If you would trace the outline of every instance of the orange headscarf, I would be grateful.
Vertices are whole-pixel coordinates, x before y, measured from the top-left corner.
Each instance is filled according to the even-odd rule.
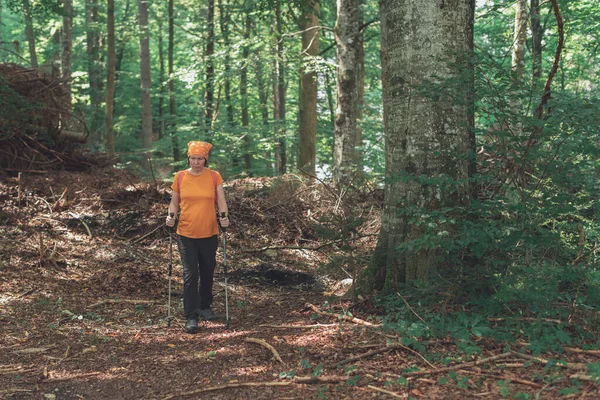
[[[187,152],[188,157],[192,155],[199,155],[203,157],[208,161],[208,156],[210,151],[213,145],[207,142],[197,141],[192,141],[188,143],[188,154]]]

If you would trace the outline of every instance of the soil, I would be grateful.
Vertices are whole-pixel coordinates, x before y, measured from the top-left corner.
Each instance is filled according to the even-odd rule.
[[[145,183],[125,171],[107,167],[84,172],[58,171],[3,177],[0,183],[0,335],[0,399],[349,399],[404,398],[448,399],[513,397],[519,393],[523,398],[556,398],[577,386],[575,397],[600,398],[600,391],[579,365],[598,361],[598,354],[573,351],[564,357],[572,367],[544,367],[542,357],[529,360],[502,353],[503,345],[481,342],[484,353],[469,359],[451,341],[427,343],[427,356],[399,343],[397,335],[374,326],[379,323],[366,302],[352,302],[340,296],[348,288],[340,283],[352,273],[349,263],[332,267],[341,254],[351,254],[358,264],[365,262],[375,243],[382,195],[376,192],[352,199],[353,207],[361,209],[360,221],[344,240],[327,236],[339,220],[349,221],[347,212],[323,185],[303,183],[292,177],[280,179],[250,178],[228,182],[226,189],[233,224],[226,234],[226,275],[224,271],[224,244],[219,248],[214,308],[220,319],[201,323],[198,334],[185,334],[181,300],[182,274],[177,249],[163,223],[169,198],[168,183]],[[171,253],[173,257],[173,274],[168,274]],[[442,356],[453,359],[449,364],[441,364]],[[575,385],[571,378],[576,374],[583,375]],[[478,365],[473,361],[497,356]]]

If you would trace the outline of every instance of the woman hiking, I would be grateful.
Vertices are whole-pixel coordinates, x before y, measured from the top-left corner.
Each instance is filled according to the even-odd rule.
[[[224,228],[229,227],[228,210],[222,184],[223,180],[219,173],[208,168],[208,159],[212,144],[200,141],[190,141],[188,145],[188,169],[177,172],[171,187],[173,191],[166,221],[166,226],[173,227],[178,213],[180,211],[176,234],[183,267],[184,288],[183,299],[186,320],[185,329],[187,333],[196,333],[198,329],[198,319],[211,320],[216,318],[211,308],[213,297],[212,293],[219,229],[217,221],[217,211],[220,225]]]

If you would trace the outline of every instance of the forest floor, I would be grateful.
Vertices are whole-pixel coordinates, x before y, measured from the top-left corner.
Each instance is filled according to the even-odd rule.
[[[227,233],[226,255],[229,326],[225,323],[225,276],[223,272],[223,247],[219,248],[214,307],[220,320],[200,323],[199,334],[184,333],[181,302],[182,272],[176,246],[173,242],[172,319],[168,327],[170,240],[163,223],[169,199],[168,183],[146,184],[123,170],[106,167],[83,172],[59,171],[1,178],[0,188],[0,398],[13,399],[350,399],[395,398],[457,399],[474,398],[554,398],[559,397],[600,398],[600,389],[586,374],[585,364],[600,361],[598,352],[575,351],[559,356],[569,362],[563,366],[547,364],[552,355],[504,352],[505,345],[481,339],[482,353],[466,357],[452,340],[428,341],[426,353],[404,345],[393,332],[378,327],[377,309],[365,301],[353,303],[339,296],[348,288],[340,283],[353,272],[348,263],[335,264],[345,250],[357,264],[364,263],[375,244],[382,194],[375,192],[350,199],[354,209],[362,210],[361,222],[344,241],[316,233],[325,219],[332,225],[349,219],[335,194],[318,184],[306,184],[293,177],[281,179],[249,178],[228,182],[226,189],[233,225]]]

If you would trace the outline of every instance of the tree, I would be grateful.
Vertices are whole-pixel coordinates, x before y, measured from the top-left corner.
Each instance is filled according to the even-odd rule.
[[[23,9],[25,24],[25,32],[29,48],[30,62],[32,67],[37,68],[38,64],[36,48],[36,40],[33,25],[31,6],[30,0],[23,0]]]
[[[107,77],[106,90],[105,113],[106,147],[107,151],[112,154],[115,150],[114,129],[113,119],[114,111],[114,100],[115,86],[116,64],[115,39],[115,28],[114,23],[115,19],[114,0],[107,0]]]
[[[205,105],[204,110],[205,122],[205,126],[207,137],[212,136],[213,131],[212,122],[213,124],[214,104],[214,48],[215,50],[214,43],[215,39],[214,30],[214,14],[215,9],[214,0],[208,0],[207,4],[208,8],[207,23],[206,54],[205,60],[206,64],[205,91]]]
[[[285,125],[286,121],[285,80],[283,35],[283,26],[281,4],[281,0],[275,0],[275,8],[274,12],[275,22],[275,76],[273,89],[274,107],[275,130],[276,146],[276,166],[278,174],[282,175],[286,173],[287,165],[287,154],[285,133],[286,133]]]
[[[299,120],[298,155],[298,167],[310,175],[315,175],[316,155],[317,106],[317,75],[314,65],[314,58],[318,56],[320,47],[319,43],[320,39],[319,23],[318,14],[320,10],[319,0],[309,1],[303,10],[300,20],[300,27],[302,31],[302,39],[300,77]]]
[[[148,0],[138,0],[139,41],[140,45],[140,66],[141,100],[142,111],[141,120],[141,126],[142,148],[147,151],[151,150],[153,137],[152,126],[151,80],[150,59],[149,32],[148,27]],[[150,154],[144,155],[144,165],[146,170],[150,171],[150,166],[146,158]]]
[[[535,89],[542,75],[542,41],[543,31],[540,18],[540,0],[531,0],[530,5],[532,40],[532,70],[533,88]]]
[[[67,109],[64,115],[61,119],[62,128],[68,130],[70,127],[70,118],[72,98],[72,90],[71,86],[72,74],[72,46],[73,40],[72,36],[73,26],[73,0],[63,0],[63,9],[64,13],[63,18],[62,41],[61,64],[62,76],[63,84],[65,88],[66,96],[66,102]]]
[[[333,168],[334,182],[337,185],[350,183],[350,174],[356,171],[357,161],[357,154],[355,150],[357,131],[357,80],[359,47],[359,0],[337,0],[337,19],[335,29],[335,33],[337,48],[337,72],[336,76],[337,104],[335,116],[334,135],[334,164]]]
[[[168,73],[169,103],[169,114],[170,112],[168,129],[172,145],[173,159],[175,162],[179,161],[181,157],[178,143],[176,135],[176,126],[175,122],[176,114],[176,110],[174,78],[174,4],[174,0],[169,0],[168,5],[168,65]]]
[[[252,28],[252,21],[250,12],[248,9],[245,14],[245,20],[243,37],[244,41],[244,45],[242,51],[242,55],[243,59],[240,74],[240,88],[241,114],[243,131],[244,155],[244,169],[251,177],[252,173],[252,153],[250,147],[251,143],[250,132],[249,103],[248,98],[248,80],[250,48],[250,36]]]
[[[359,285],[365,291],[380,289],[387,293],[395,293],[402,283],[428,278],[430,271],[436,264],[439,251],[433,245],[437,234],[424,235],[428,227],[426,215],[439,215],[447,210],[467,205],[469,201],[469,145],[472,132],[472,70],[471,57],[473,46],[474,2],[469,0],[449,2],[423,2],[419,0],[381,0],[380,5],[382,74],[385,134],[386,178],[381,230],[371,264]],[[440,223],[437,231],[451,231],[451,227]]]
[[[105,142],[101,128],[102,123],[101,106],[102,101],[104,80],[102,74],[102,59],[100,42],[99,13],[98,0],[87,0],[85,4],[86,14],[86,38],[88,61],[88,75],[91,111],[90,133],[93,143],[104,146]]]

